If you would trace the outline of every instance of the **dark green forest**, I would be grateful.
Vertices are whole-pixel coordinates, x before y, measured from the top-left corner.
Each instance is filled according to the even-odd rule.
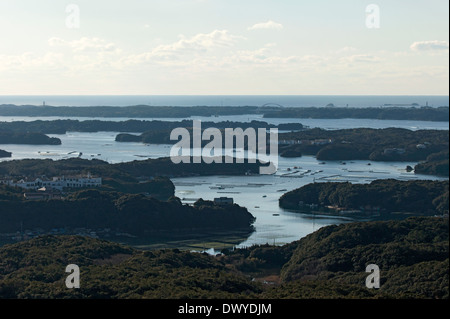
[[[41,133],[23,132],[0,131],[0,144],[18,144],[41,145],[61,145],[61,141],[59,138],[49,137],[46,135]]]
[[[55,120],[49,121],[37,120],[35,121],[26,121],[0,122],[0,132],[30,132],[48,134],[64,134],[69,131],[74,132],[97,132],[102,131],[138,133],[151,132],[164,132],[169,138],[171,130],[180,127],[187,128],[191,128],[193,124],[192,120],[173,121],[147,120],[108,121],[94,120],[78,121],[80,120]],[[290,130],[294,131],[304,129],[303,125],[299,123],[286,123],[275,126],[262,121],[240,122],[225,121],[216,123],[203,121],[201,126],[205,128],[211,127],[220,128],[234,128],[239,127],[245,129],[249,127],[256,128],[277,128],[280,130]]]
[[[379,207],[376,212],[380,214],[377,218],[391,218],[408,216],[408,214],[423,215],[437,215],[448,214],[449,206],[449,181],[429,181],[425,180],[409,181],[400,181],[392,179],[387,180],[376,180],[368,184],[352,184],[347,182],[343,183],[328,182],[324,183],[312,183],[284,194],[279,200],[280,207],[287,209],[298,210],[302,210],[298,203],[301,201],[305,204],[315,204],[319,205],[318,211],[325,213],[338,214],[335,210],[326,209],[326,206],[336,206],[350,210],[353,209],[362,209],[363,215],[365,207],[370,207],[366,215],[369,217],[373,216],[373,207]]]
[[[449,149],[440,152],[429,155],[426,160],[416,165],[414,168],[416,174],[436,175],[439,176],[449,176]]]
[[[399,299],[449,299],[449,228],[448,219],[433,217],[415,217],[399,221],[358,222],[324,227],[298,241],[282,246],[254,246],[244,249],[238,249],[216,256],[173,249],[143,251],[107,241],[77,236],[46,236],[0,247],[0,298],[74,298],[97,299],[101,298],[126,299],[150,298],[155,299],[247,298],[256,299],[353,299],[376,298]],[[80,268],[81,289],[67,289],[64,282],[67,275],[64,268],[69,264],[77,264]],[[368,264],[376,264],[380,267],[381,289],[368,289],[365,285],[366,274],[365,269]]]
[[[98,230],[107,228],[114,232],[125,232],[137,236],[146,236],[159,231],[185,231],[198,232],[210,229],[234,230],[239,229],[252,229],[252,225],[255,219],[246,209],[237,205],[217,206],[207,201],[198,205],[190,206],[182,203],[178,198],[172,197],[167,201],[163,201],[140,194],[127,194],[110,191],[107,192],[93,189],[80,191],[68,194],[64,199],[43,200],[25,200],[18,190],[0,186],[0,233],[11,233],[23,230],[31,230],[40,229],[44,232],[48,232],[53,229],[63,229],[72,230],[78,228],[85,228],[93,230]]]
[[[433,159],[434,154],[439,154],[439,159],[443,161],[448,160],[449,134],[448,130],[421,130],[415,131],[397,128],[377,129],[361,128],[353,129],[331,130],[316,129],[298,132],[284,133],[279,134],[279,141],[287,140],[302,141],[302,144],[286,145],[281,145],[279,150],[280,156],[293,157],[299,157],[303,155],[312,155],[316,156],[318,160],[362,160],[385,161],[423,161],[430,160],[429,155]],[[318,140],[331,140],[331,143],[319,144],[310,143]]]

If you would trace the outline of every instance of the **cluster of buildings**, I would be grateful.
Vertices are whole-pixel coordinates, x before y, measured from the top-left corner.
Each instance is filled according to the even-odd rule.
[[[12,187],[19,187],[28,191],[24,193],[24,197],[29,200],[39,200],[62,199],[62,190],[83,188],[102,187],[102,178],[98,177],[92,177],[90,174],[86,176],[54,177],[50,179],[46,178],[45,176],[32,180],[25,178],[16,181],[12,180],[0,180],[0,184],[6,185]]]
[[[280,145],[325,145],[332,144],[334,140],[330,139],[325,139],[305,140],[298,140],[292,139],[290,140],[279,140],[278,143]]]
[[[37,178],[33,180],[23,179],[17,181],[11,180],[0,180],[0,184],[7,185],[13,187],[18,187],[29,190],[37,190],[43,188],[57,190],[62,191],[63,189],[72,188],[99,187],[102,185],[102,178],[98,177],[92,177],[89,175],[85,176],[69,177],[53,177],[52,179],[48,179],[45,177]]]

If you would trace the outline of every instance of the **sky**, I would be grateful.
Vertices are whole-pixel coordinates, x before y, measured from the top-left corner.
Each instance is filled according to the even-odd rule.
[[[309,0],[89,0],[0,0],[0,95],[266,95],[449,95],[449,0]]]

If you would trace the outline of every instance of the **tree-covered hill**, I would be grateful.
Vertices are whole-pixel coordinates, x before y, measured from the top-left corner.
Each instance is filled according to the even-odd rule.
[[[449,230],[448,219],[435,217],[415,217],[400,221],[360,222],[324,227],[298,241],[279,247],[264,245],[224,252],[222,257],[176,250],[164,250],[144,251],[101,240],[76,236],[46,236],[27,241],[0,247],[0,298],[152,298],[156,299],[249,298],[260,300],[278,298],[296,299],[365,298],[384,298],[449,299]],[[67,289],[64,282],[66,277],[65,268],[68,264],[77,264],[80,268],[80,289]],[[381,284],[380,289],[369,289],[365,286],[366,268],[368,264],[377,264],[380,270]],[[269,273],[273,277],[282,277],[277,284],[262,283]]]
[[[392,179],[386,180],[376,180],[368,184],[338,183],[334,182],[318,183],[311,183],[282,195],[279,200],[280,207],[287,209],[307,211],[301,203],[318,205],[317,211],[332,214],[339,214],[338,210],[327,208],[331,206],[348,210],[361,210],[361,213],[367,212],[366,217],[373,217],[384,218],[392,218],[396,216],[401,217],[409,214],[434,216],[448,213],[449,181],[432,181],[426,180],[400,181]]]
[[[381,286],[379,293],[387,296],[403,298],[417,297],[428,298],[449,298],[449,230],[448,219],[440,218],[421,218],[417,217],[400,221],[366,222],[345,224],[323,228],[312,234],[300,240],[289,261],[282,267],[281,276],[284,282],[288,283],[286,288],[295,294],[295,287],[301,289],[302,281],[306,281],[323,285],[328,281],[344,285],[363,285],[368,274],[364,272],[368,264],[375,264],[379,266],[381,274]]]
[[[416,165],[414,168],[415,173],[418,174],[434,175],[441,176],[449,176],[449,149],[442,151],[438,153],[434,153],[428,156],[426,160]]]
[[[21,243],[0,247],[0,298],[88,298],[92,299],[115,298],[219,298],[244,297],[260,292],[260,288],[245,277],[237,275],[210,256],[197,253],[183,252],[176,250],[140,251],[113,243],[90,238],[74,236],[47,236]],[[80,268],[80,289],[66,289],[65,280],[69,274],[64,272],[68,264],[77,264]]]
[[[449,144],[449,134],[448,130],[421,130],[415,131],[398,128],[374,129],[368,128],[364,128],[333,130],[325,130],[317,128],[297,132],[283,133],[279,133],[280,148],[279,152],[280,156],[293,157],[299,157],[303,154],[312,155],[316,156],[318,160],[362,160],[385,161],[422,161],[432,154],[434,154],[448,150]],[[290,144],[282,141],[301,141],[301,143]]]
[[[46,135],[41,133],[23,132],[0,131],[0,144],[18,144],[41,145],[61,145],[62,142],[59,138],[49,137]]]
[[[125,232],[137,236],[149,236],[155,232],[164,231],[184,231],[199,232],[211,229],[224,230],[251,229],[255,218],[244,208],[237,205],[220,206],[206,202],[202,205],[191,206],[184,204],[177,198],[172,198],[166,202],[140,194],[126,194],[109,191],[108,192],[92,189],[79,191],[69,195],[63,200],[57,199],[41,201],[25,200],[14,193],[10,192],[0,197],[0,233],[12,233],[18,231],[40,229],[44,232],[48,232],[53,229],[64,229],[68,231],[80,228],[85,228],[93,230],[103,230],[108,227],[113,232]]]
[[[65,119],[67,120],[58,120],[44,121],[45,120],[26,121],[0,122],[0,132],[14,132],[21,133],[30,132],[48,134],[65,134],[68,132],[119,132],[126,133],[161,132],[169,138],[171,131],[176,128],[188,128],[193,126],[193,120],[172,121],[150,120],[103,121],[101,120],[88,120],[82,121]],[[280,130],[290,130],[294,131],[304,129],[303,125],[299,123],[282,123],[278,125],[269,124],[268,122],[254,120],[249,122],[224,121],[220,122],[202,121],[201,125],[205,128],[212,127],[220,129],[229,128],[240,128],[245,129],[250,127],[255,128],[277,128]]]

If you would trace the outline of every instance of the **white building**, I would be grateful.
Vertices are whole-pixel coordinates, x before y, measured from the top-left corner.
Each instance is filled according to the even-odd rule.
[[[50,189],[56,189],[61,191],[65,188],[77,188],[100,187],[102,184],[102,178],[94,178],[90,176],[82,177],[66,177],[53,177],[53,179],[38,178],[33,181],[22,179],[18,181],[9,180],[1,180],[0,184],[4,184],[13,187],[18,187],[26,189],[36,190],[44,187]]]

